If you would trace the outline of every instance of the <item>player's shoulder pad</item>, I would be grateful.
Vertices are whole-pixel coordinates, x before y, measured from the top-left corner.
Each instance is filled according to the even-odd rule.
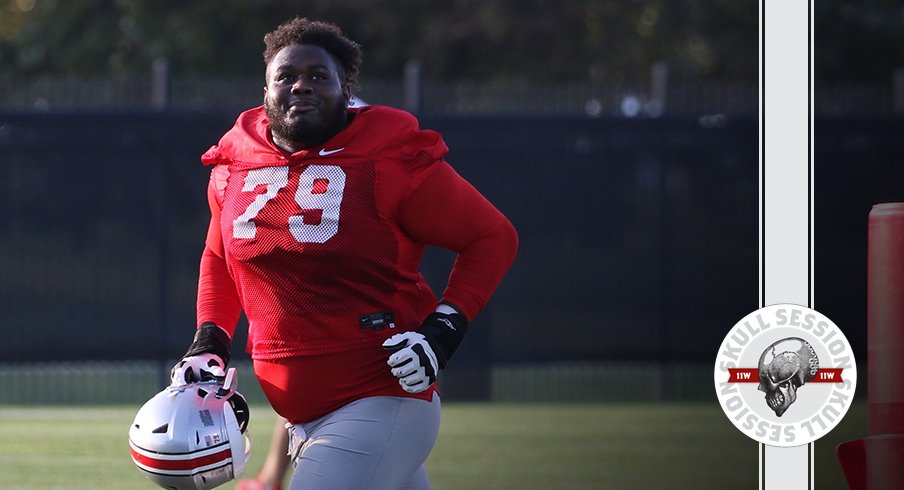
[[[216,198],[218,204],[222,206],[224,200],[226,184],[227,184],[230,173],[228,165],[216,165],[212,168],[209,182],[210,188]]]
[[[208,165],[218,165],[222,163],[226,163],[224,156],[219,150],[219,145],[213,145],[201,156],[201,160],[203,164]]]
[[[415,116],[406,111],[385,105],[369,105],[355,109],[359,116],[383,123],[392,123],[401,130],[418,130],[418,122]]]
[[[381,128],[375,132],[381,133],[383,148],[397,154],[399,161],[403,167],[410,171],[416,170],[442,160],[448,152],[448,148],[440,134],[433,130],[421,129],[417,118],[408,112],[390,107],[374,105],[360,108],[358,116],[365,118],[368,127]]]
[[[282,163],[283,159],[280,154],[269,142],[267,136],[268,124],[262,106],[245,111],[239,115],[233,127],[223,135],[218,144],[211,147],[202,155],[201,162],[207,165],[227,165],[238,162],[254,165],[265,165]]]

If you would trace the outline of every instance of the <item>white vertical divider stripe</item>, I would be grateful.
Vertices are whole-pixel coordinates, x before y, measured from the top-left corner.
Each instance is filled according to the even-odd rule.
[[[811,306],[811,239],[810,94],[810,2],[798,0],[760,0],[761,39],[760,52],[761,87],[760,110],[761,123],[760,188],[760,263],[761,307],[781,303]],[[760,462],[760,490],[803,490],[811,488],[809,445],[786,448],[767,446],[762,448]]]

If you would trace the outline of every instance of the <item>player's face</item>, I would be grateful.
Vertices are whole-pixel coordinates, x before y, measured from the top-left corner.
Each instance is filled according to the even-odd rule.
[[[267,66],[264,104],[275,143],[288,151],[295,151],[317,145],[330,138],[342,129],[347,121],[347,107],[351,94],[342,71],[334,58],[322,47],[311,45],[291,45],[280,50]]]

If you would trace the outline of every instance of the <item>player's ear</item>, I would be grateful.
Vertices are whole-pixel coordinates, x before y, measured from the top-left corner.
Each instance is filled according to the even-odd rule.
[[[267,99],[268,93],[268,86],[270,79],[270,69],[269,64],[268,64],[265,70],[264,76],[265,80],[265,82],[263,86],[263,100],[265,104]]]
[[[349,82],[345,82],[342,89],[343,93],[343,96],[345,100],[345,104],[347,107],[350,103],[352,96],[352,90],[351,85]]]

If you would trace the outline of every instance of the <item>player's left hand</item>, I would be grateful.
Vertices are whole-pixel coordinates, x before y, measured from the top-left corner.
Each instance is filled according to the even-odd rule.
[[[468,326],[467,318],[448,305],[440,304],[435,312],[426,318],[417,332],[406,332],[394,335],[383,343],[383,349],[395,351],[389,358],[388,363],[391,367],[392,374],[397,377],[402,388],[409,393],[421,393],[436,381],[438,370],[444,368],[463,339]]]
[[[392,374],[398,378],[400,386],[408,393],[419,393],[424,391],[436,381],[439,368],[436,355],[424,335],[416,332],[404,332],[392,336],[382,344],[384,349],[395,351],[388,359]]]

